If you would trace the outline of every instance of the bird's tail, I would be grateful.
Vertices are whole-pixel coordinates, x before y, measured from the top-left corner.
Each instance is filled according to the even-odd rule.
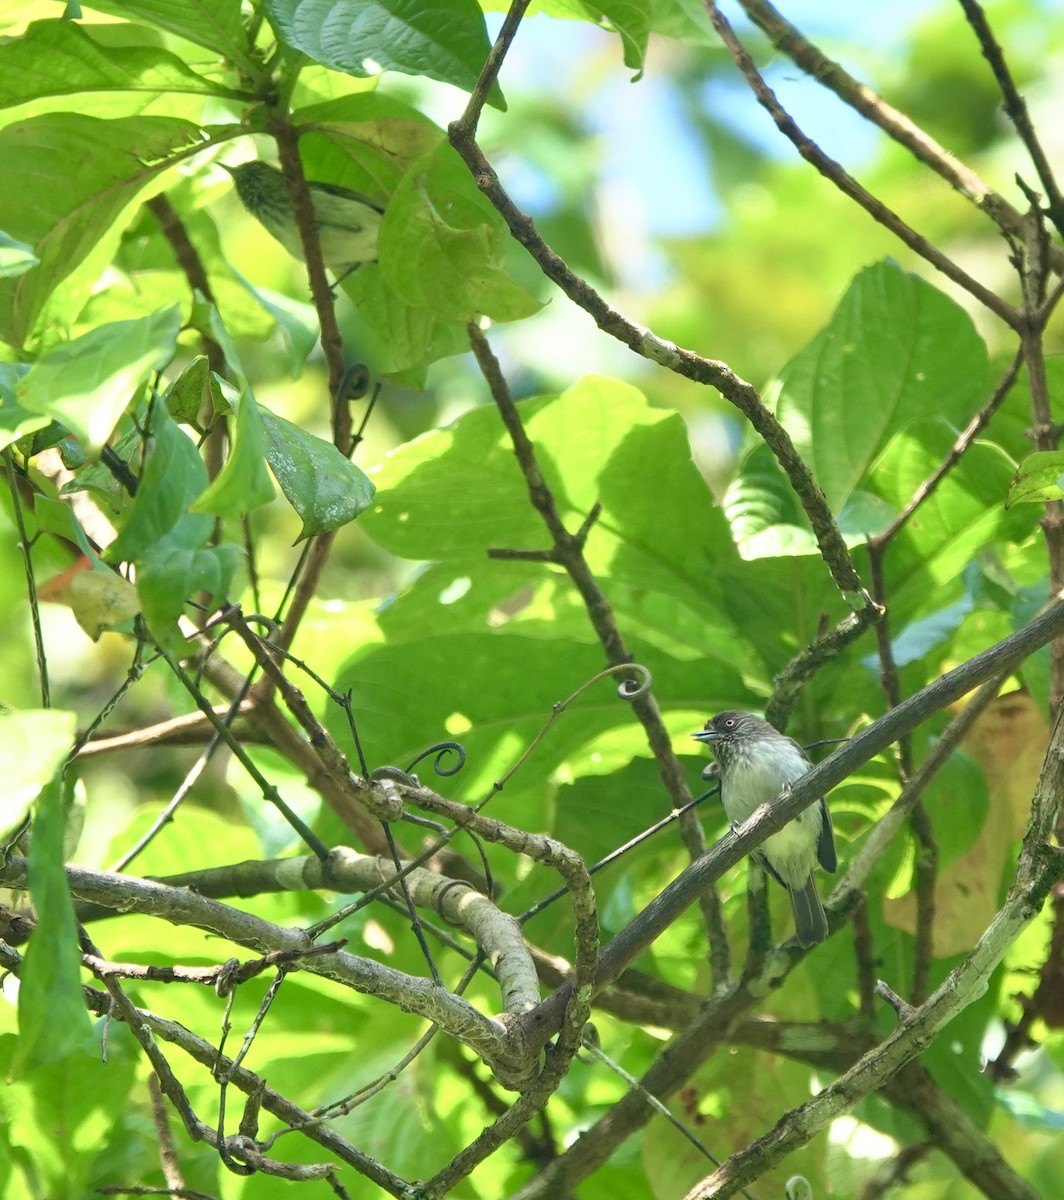
[[[811,873],[802,888],[788,888],[793,913],[797,940],[804,949],[824,941],[828,934],[827,920]]]

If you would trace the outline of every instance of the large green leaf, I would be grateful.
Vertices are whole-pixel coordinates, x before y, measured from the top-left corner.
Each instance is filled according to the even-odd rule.
[[[360,469],[341,454],[335,446],[287,421],[266,409],[259,407],[265,457],[283,492],[303,522],[300,539],[341,527],[357,517],[371,502],[375,487]]]
[[[776,458],[767,445],[759,443],[747,453],[737,474],[726,491],[723,503],[735,541],[745,559],[818,554],[819,548],[807,516]],[[846,544],[851,547],[863,545],[870,536],[881,531],[896,514],[881,498],[863,491],[852,492],[836,522]]]
[[[275,499],[275,492],[265,465],[263,421],[258,404],[246,391],[238,401],[235,417],[231,423],[232,435],[229,454],[221,470],[209,486],[190,506],[190,512],[211,514],[222,517],[239,517]]]
[[[382,373],[394,375],[424,367],[443,358],[462,353],[468,349],[468,335],[465,321],[443,319],[430,308],[409,304],[389,285],[377,263],[363,265],[340,285],[356,307],[356,319],[361,319],[367,326],[360,339],[371,349],[373,361]]]
[[[416,108],[392,96],[377,92],[365,92],[298,108],[293,116],[303,130],[299,148],[308,179],[336,183],[384,200],[390,195],[410,166],[445,141],[445,133]]]
[[[20,1039],[15,1071],[21,1075],[70,1055],[84,1046],[91,1031],[81,986],[79,941],[73,905],[63,866],[68,791],[62,776],[57,775],[40,793],[31,836],[28,865],[29,887],[37,922],[27,952],[19,989],[19,1017]]]
[[[345,73],[363,77],[384,69],[425,76],[471,91],[491,48],[481,10],[474,0],[264,0],[271,22],[285,41],[318,62]],[[505,107],[496,85],[491,101],[501,108]]]
[[[221,87],[190,69],[180,57],[155,45],[108,45],[102,39],[93,37],[81,24],[59,19],[33,21],[21,36],[0,44],[0,107],[13,106],[41,97],[93,91],[124,91],[155,94],[161,91],[191,92],[206,95],[234,95],[231,89]],[[48,61],[48,71],[40,70],[42,61]]]
[[[500,322],[529,316],[543,306],[509,277],[503,267],[507,241],[506,229],[496,211],[479,192],[464,165],[450,146],[443,144],[413,164],[391,197],[380,230],[380,267],[387,283],[412,307],[426,307],[440,318],[466,322],[482,314]]]
[[[44,786],[52,780],[69,755],[75,732],[75,713],[54,709],[0,714],[0,760],[4,768],[5,784],[0,803],[0,835],[11,831],[22,818],[28,805]]]
[[[1005,500],[1013,471],[1011,461],[992,444],[976,442],[898,534],[885,559],[886,590],[895,622],[927,615],[929,596],[937,609],[956,599],[962,590],[961,572],[982,548],[1024,539],[1034,527],[1039,513],[1034,506],[1022,505],[1006,511]],[[930,420],[915,424],[894,439],[873,470],[870,483],[873,490],[899,511],[938,467],[954,442],[955,432],[942,421]]]
[[[99,326],[80,337],[47,351],[18,383],[15,397],[25,409],[46,415],[66,426],[81,439],[90,454],[98,450],[111,434],[121,414],[153,373],[164,368],[175,352],[181,318],[179,309],[173,304],[144,318]]]
[[[0,337],[19,347],[33,330],[40,311],[55,287],[93,254],[114,250],[106,238],[124,213],[139,200],[174,152],[193,146],[202,138],[198,127],[180,119],[145,116],[103,120],[77,113],[41,115],[0,129],[0,229],[33,247],[41,265],[14,278],[0,279]]]
[[[556,704],[605,667],[604,653],[589,631],[579,640],[568,634],[552,639],[522,636],[520,628],[451,634],[438,627],[430,635],[398,644],[376,647],[356,657],[341,670],[334,684],[340,693],[351,689],[353,710],[360,740],[372,768],[388,762],[404,768],[418,753],[442,739],[457,737],[469,754],[468,766],[449,788],[449,793],[476,800],[513,764],[543,726]],[[592,742],[609,732],[613,754],[624,760],[647,751],[646,736],[626,703],[617,697],[617,680],[607,678],[586,691],[558,721],[535,751],[533,761],[507,786],[506,797],[522,796],[530,807],[525,815],[541,823],[545,818],[544,779],[564,761],[578,774],[594,767],[586,752]],[[742,683],[735,671],[712,661],[682,662],[662,654],[640,641],[632,641],[632,653],[655,673],[655,692],[660,704],[704,714],[742,694]],[[680,749],[689,753],[688,730],[694,727],[689,716],[683,718]],[[342,719],[333,719],[330,726],[338,739],[350,741]],[[423,685],[427,678],[447,679],[447,688],[434,690]],[[509,808],[505,819],[522,824],[521,818]],[[662,788],[662,816],[667,811]]]
[[[862,271],[853,281],[825,329],[785,367],[768,394],[775,398],[776,412],[805,462],[810,466],[837,515],[893,437],[914,422],[934,415],[963,425],[989,395],[990,381],[986,348],[964,310],[932,285],[886,261]]]
[[[356,335],[376,368],[418,387],[425,365],[468,349],[466,322],[482,313],[502,322],[535,312],[541,303],[517,285],[504,268],[510,242],[499,216],[480,194],[440,130],[415,109],[380,93],[366,93],[300,108],[296,115],[304,131],[299,146],[308,178],[336,183],[374,196],[387,203],[380,238],[381,263],[367,263],[340,284],[355,306]]]
[[[243,24],[240,0],[105,0],[91,0],[87,7],[119,17],[125,21],[138,20],[149,26],[157,26],[199,45],[207,47],[230,59],[241,62],[247,61],[247,39]]]
[[[116,539],[107,550],[105,557],[109,562],[135,561],[166,538],[188,548],[198,548],[205,545],[214,527],[214,521],[209,515],[189,513],[187,508],[204,490],[208,482],[207,471],[190,439],[169,416],[164,406],[156,404],[152,414],[152,445],[134,502]]]
[[[779,646],[780,619],[794,620],[794,604],[784,588],[761,571],[756,582],[738,577],[742,568],[722,516],[690,458],[685,426],[677,415],[653,409],[636,389],[614,380],[590,376],[557,397],[522,401],[520,408],[542,472],[567,528],[576,530],[597,501],[603,508],[585,546],[586,557],[619,617],[670,654],[695,659],[717,659],[747,668],[762,625],[771,645]],[[550,544],[545,525],[529,504],[527,488],[498,415],[491,407],[469,411],[454,425],[411,442],[385,461],[372,476],[379,489],[363,529],[397,555],[452,564],[450,578],[442,568],[416,597],[403,597],[384,621],[449,621],[451,611],[463,625],[474,625],[503,603],[494,581],[500,572],[513,582],[512,597],[539,580],[544,588],[535,605],[518,605],[522,621],[543,622],[543,634],[587,631],[587,616],[572,587],[539,564],[530,570],[476,559],[490,550],[541,550]],[[437,598],[466,576],[472,596],[452,609]]]

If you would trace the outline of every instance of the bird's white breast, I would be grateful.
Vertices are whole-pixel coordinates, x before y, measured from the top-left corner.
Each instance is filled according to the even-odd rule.
[[[722,801],[727,815],[732,822],[739,823],[745,820],[761,805],[772,801],[784,787],[801,777],[810,769],[810,765],[797,748],[788,743],[768,748],[764,742],[758,742],[756,754],[738,754],[731,763],[727,772],[728,786],[722,790]]]
[[[727,776],[727,786],[722,788],[722,802],[726,815],[733,824],[739,824],[749,818],[758,807],[774,800],[785,787],[807,773],[811,766],[795,747],[788,744],[766,750],[764,743],[759,743],[756,755],[740,755],[730,764]],[[781,830],[767,838],[761,847],[784,882],[791,886],[802,887],[814,864],[816,847],[822,816],[820,803],[809,807]]]

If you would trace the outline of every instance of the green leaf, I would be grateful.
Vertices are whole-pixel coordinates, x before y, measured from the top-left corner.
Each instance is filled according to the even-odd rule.
[[[190,507],[190,512],[211,514],[220,517],[238,517],[274,500],[275,492],[265,465],[263,424],[258,404],[246,391],[238,403],[229,455],[217,477]]]
[[[925,801],[932,823],[938,850],[938,870],[944,870],[972,847],[986,822],[990,804],[986,778],[982,770],[973,759],[960,750],[950,756],[942,770],[937,773],[928,788]]]
[[[117,1021],[108,1028],[106,1062],[101,1061],[100,1046],[91,1046],[91,1052],[79,1052],[35,1069],[20,1081],[11,1078],[13,1036],[0,1037],[0,1075],[6,1082],[0,1093],[0,1181],[5,1197],[46,1197],[50,1200],[82,1200],[101,1184],[99,1172],[101,1160],[129,1154],[125,1167],[135,1175],[144,1159],[137,1156],[136,1097],[130,1094],[136,1083],[137,1062],[132,1035]]]
[[[469,755],[462,777],[463,796],[475,800],[509,767],[543,727],[554,705],[603,668],[603,654],[588,625],[582,638],[523,636],[520,630],[485,628],[477,632],[441,634],[441,628],[402,644],[378,646],[356,656],[340,670],[334,685],[342,692],[351,689],[360,740],[371,767],[383,763],[406,764],[430,744],[449,736],[458,738]],[[645,740],[627,705],[617,697],[615,682],[605,679],[583,693],[535,750],[535,765],[515,776],[505,791],[511,806],[522,793],[528,812],[507,808],[508,819],[519,825],[534,819],[540,829],[546,819],[544,782],[561,763],[578,763],[587,771],[587,747],[609,732],[616,753],[626,759],[646,750]],[[684,662],[658,654],[653,655],[661,676],[656,688],[659,703],[675,706],[691,695],[701,704],[713,703],[741,686],[734,671],[703,659]],[[348,747],[351,733],[342,719],[329,718],[331,732]],[[427,678],[448,679],[446,690],[425,688]],[[631,648],[639,658],[649,647],[636,641]]]
[[[92,91],[127,91],[154,94],[164,91],[217,95],[237,95],[192,71],[178,56],[157,46],[137,45],[109,46],[92,37],[81,24],[60,19],[33,21],[21,36],[0,44],[0,108],[21,104],[38,98]],[[106,37],[106,27],[97,27],[97,38]],[[47,72],[40,69],[42,61],[49,63]]]
[[[368,330],[362,338],[372,346],[372,360],[382,373],[394,374],[426,366],[440,359],[467,351],[469,344],[465,321],[446,320],[427,307],[413,306],[404,301],[386,281],[377,263],[363,265],[340,285],[356,307],[356,318],[365,322]]]
[[[413,559],[446,559],[498,547],[523,550],[542,549],[548,536],[542,520],[529,505],[527,487],[496,409],[484,406],[467,413],[450,426],[414,440],[391,455],[372,476],[379,489],[373,510],[363,528],[394,553]],[[644,426],[667,420],[670,414],[652,411],[638,389],[619,381],[591,375],[559,396],[522,400],[518,406],[563,520],[581,522],[600,495],[600,476],[623,441],[637,442]],[[658,545],[676,540],[670,531],[659,527],[654,536]],[[692,467],[685,443],[677,469]]]
[[[220,55],[242,62],[247,62],[247,37],[243,26],[240,0],[148,0],[93,0],[87,7],[119,17],[125,21],[138,20],[171,32],[194,43],[217,51]]]
[[[29,370],[28,364],[0,363],[0,450],[25,437],[47,427],[51,422],[48,416],[27,411],[16,401],[16,390],[19,382]]]
[[[471,92],[491,48],[482,12],[474,0],[264,0],[271,23],[287,43],[321,64],[357,77],[366,77],[383,69],[432,78]],[[497,108],[506,108],[496,84],[489,99]]]
[[[141,319],[103,325],[67,343],[61,344],[44,353],[15,388],[18,401],[28,410],[45,414],[65,425],[83,441],[90,452],[97,450],[108,439],[121,415],[147,380],[170,361],[175,351],[181,319],[179,308],[175,304]]]
[[[138,560],[137,591],[140,598],[144,617],[156,637],[173,647],[178,644],[174,629],[190,598],[200,592],[208,593],[208,605],[220,602],[226,596],[234,574],[243,557],[241,547],[230,544],[208,547],[190,547],[181,544],[177,536],[171,535],[145,552]]]
[[[0,834],[12,831],[23,818],[30,803],[46,784],[52,780],[69,756],[76,728],[76,714],[61,709],[0,713],[0,760],[4,768],[5,784],[0,800]]]
[[[638,757],[606,773],[584,776],[559,788],[553,825],[549,833],[580,854],[590,863],[609,855],[620,844],[637,837],[661,818],[661,780],[655,763],[649,757]],[[625,795],[625,804],[619,807],[615,801],[618,794]]]
[[[1032,453],[1023,459],[1009,485],[1007,497],[1005,501],[1006,507],[1025,502],[1041,503],[1064,498],[1064,451],[1049,451]]]
[[[161,398],[174,420],[182,424],[195,425],[198,421],[203,407],[204,391],[210,376],[209,360],[202,354],[193,359],[169,385]]]
[[[56,776],[41,792],[33,825],[28,861],[28,881],[37,923],[26,953],[19,989],[19,1046],[13,1071],[21,1076],[66,1056],[85,1046],[91,1031],[80,982],[80,954],[74,909],[63,865],[63,850],[68,802],[62,777]]]
[[[736,476],[725,492],[722,505],[730,523],[733,537],[743,557],[748,560],[764,558],[819,554],[819,548],[806,515],[772,451],[763,443],[758,443],[746,455]],[[851,495],[836,521],[845,542],[850,547],[864,545],[869,537],[887,526],[895,513],[881,498],[859,490]]]
[[[675,0],[676,6],[697,30],[701,31],[708,37],[716,39],[716,34],[709,19],[704,6],[700,0]]]
[[[532,315],[543,305],[511,280],[503,268],[508,236],[500,217],[475,186],[466,168],[449,145],[441,145],[411,166],[390,199],[381,226],[379,242],[380,268],[385,280],[409,306],[429,308],[442,319],[468,321],[481,314],[502,322]]]
[[[798,500],[771,450],[760,442],[744,458],[739,470],[724,494],[722,505],[729,521],[734,539],[745,559],[816,553],[818,548],[814,536]]]
[[[914,422],[933,414],[959,424],[968,420],[990,389],[986,348],[964,309],[928,283],[886,261],[862,271],[851,284],[827,327],[784,368],[768,395],[774,395],[776,413],[825,492],[832,511],[838,514],[892,438]]]
[[[622,42],[625,65],[637,71],[636,80],[642,73],[650,31],[650,7],[645,3],[636,3],[631,0],[582,0],[582,7],[599,20],[606,23],[616,31]]]
[[[935,608],[941,608],[962,594],[962,571],[982,548],[1023,540],[1034,528],[1040,512],[1032,506],[1022,505],[1006,512],[1003,501],[1013,470],[1011,460],[990,443],[975,442],[898,534],[885,561],[885,574],[893,621],[897,624],[928,615],[928,596],[935,597]],[[929,420],[913,425],[893,440],[873,469],[869,486],[891,506],[900,510],[910,501],[917,489],[938,467],[955,440],[955,431],[942,421]]]
[[[293,116],[308,131],[300,138],[300,152],[308,179],[334,183],[384,199],[390,195],[410,165],[447,140],[444,132],[417,109],[393,97],[375,91],[345,96],[300,108]]]
[[[256,288],[236,272],[239,281],[274,320],[286,343],[292,378],[298,376],[316,344],[319,334],[316,311],[312,305],[264,288]]]
[[[0,229],[33,246],[41,265],[13,279],[0,279],[0,337],[19,347],[34,328],[41,309],[56,286],[92,256],[98,256],[101,266],[110,259],[117,236],[111,230],[136,205],[175,152],[195,145],[203,136],[196,125],[168,117],[139,116],[104,120],[76,113],[51,113],[0,128],[0,161],[3,165],[3,186],[0,190]]]
[[[526,550],[542,548],[547,535],[544,526],[527,501],[527,491],[498,414],[493,408],[473,409],[448,428],[434,431],[400,448],[372,473],[377,492],[375,505],[362,524],[365,531],[393,553],[412,559],[443,560],[497,547]],[[561,480],[553,466],[554,439],[545,442],[536,418],[548,403],[547,399],[520,401],[520,408],[530,434],[547,454],[543,467],[567,517],[571,512]],[[613,443],[591,440],[603,432],[590,417],[596,431],[582,443],[593,448],[585,464],[589,483],[595,479],[598,455],[607,455]],[[618,435],[625,427],[627,414],[622,408],[615,428]]]
[[[91,639],[97,642],[104,631],[113,630],[133,634],[133,619],[143,608],[135,585],[115,571],[97,563],[92,569],[79,570],[72,576],[66,589],[66,599],[78,624]]]
[[[138,562],[146,552],[165,539],[171,539],[174,544],[196,549],[206,544],[215,525],[210,515],[188,513],[188,507],[204,490],[208,482],[207,471],[191,441],[171,419],[164,406],[156,405],[153,410],[153,442],[135,499],[121,531],[103,557],[112,564],[127,561]]]
[[[672,656],[712,658],[750,670],[756,630],[762,621],[773,644],[778,643],[781,617],[794,603],[776,587],[736,576],[740,564],[726,526],[690,456],[685,425],[679,416],[651,408],[636,388],[609,378],[587,377],[558,397],[521,401],[519,409],[565,526],[576,531],[597,501],[603,507],[585,546],[586,557],[619,617]],[[419,438],[394,452],[372,476],[379,488],[373,507],[363,518],[363,530],[395,554],[453,565],[426,577],[427,594],[400,598],[382,619],[389,627],[410,610],[409,628],[440,627],[452,619],[466,626],[499,622],[507,601],[542,582],[543,590],[530,596],[521,619],[544,626],[542,636],[587,636],[587,615],[567,582],[549,586],[543,568],[489,563],[484,552],[491,549],[542,550],[550,543],[546,527],[528,503],[527,488],[498,415],[491,407],[471,410],[450,427]],[[469,579],[470,600],[452,604],[444,595],[464,578]],[[498,596],[496,578],[506,569],[513,582],[509,597]],[[754,608],[743,599],[753,585],[761,602]],[[705,702],[692,697],[692,708]]]
[[[90,560],[96,557],[82,526],[70,504],[55,500],[39,492],[34,498],[34,513],[39,531],[50,532],[77,545]]]
[[[339,527],[355,519],[369,504],[376,489],[363,472],[340,453],[335,446],[287,421],[260,406],[265,456],[283,492],[304,523],[298,540]]]
[[[39,260],[33,252],[33,247],[12,237],[0,230],[0,278],[20,275],[39,264]]]

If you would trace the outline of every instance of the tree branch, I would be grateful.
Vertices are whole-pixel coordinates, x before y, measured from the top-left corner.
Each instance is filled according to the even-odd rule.
[[[780,131],[815,169],[918,255],[967,292],[1012,328],[1019,329],[1023,321],[1020,313],[994,292],[974,279],[934,245],[913,229],[886,205],[862,186],[840,165],[808,138],[784,109],[757,69],[748,53],[713,0],[703,0],[703,4],[715,28],[758,101],[768,112]]]

